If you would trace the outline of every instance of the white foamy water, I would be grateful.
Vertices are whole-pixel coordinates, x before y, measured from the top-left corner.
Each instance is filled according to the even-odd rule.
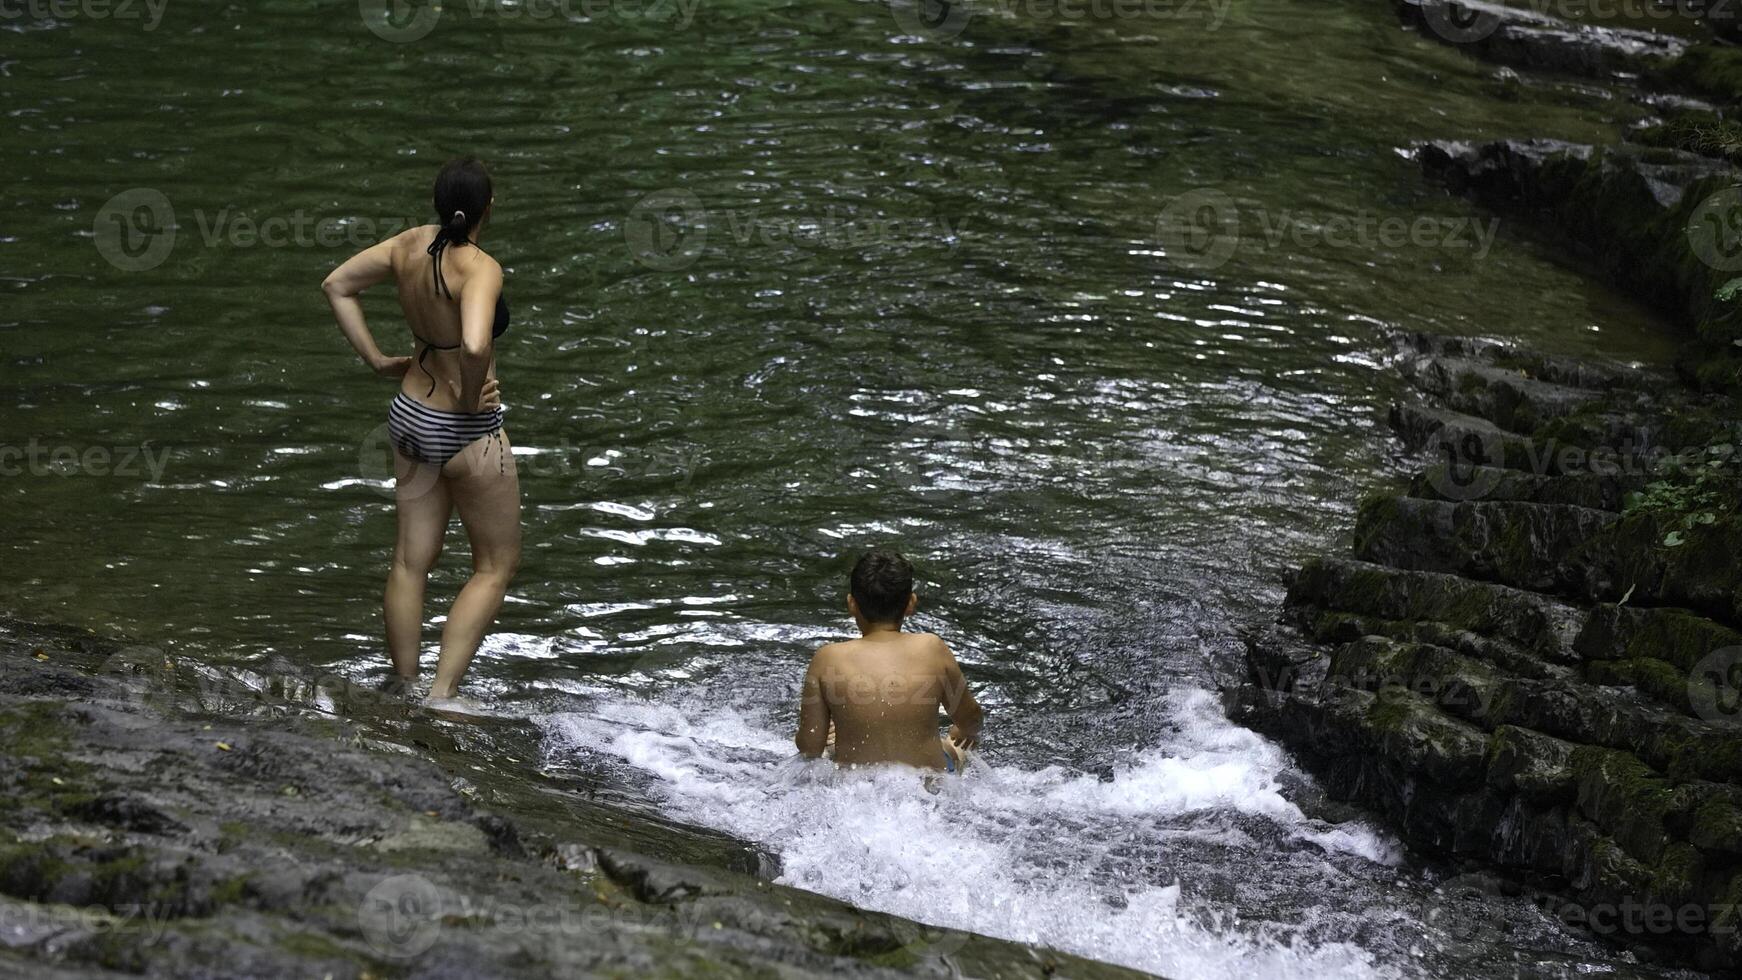
[[[1279,792],[1278,779],[1291,766],[1283,752],[1265,739],[1226,721],[1208,691],[1177,692],[1165,707],[1179,732],[1165,747],[1135,755],[1106,778],[1056,767],[1027,770],[978,762],[963,778],[924,777],[902,768],[837,773],[828,763],[803,764],[795,756],[787,720],[679,694],[657,701],[606,699],[588,711],[541,718],[552,757],[605,756],[642,773],[671,815],[755,842],[781,858],[781,882],[932,924],[1024,941],[1180,978],[1391,977],[1405,972],[1350,941],[1348,918],[1310,908],[1279,915],[1274,922],[1245,917],[1224,897],[1199,895],[1194,873],[1204,852],[1241,855],[1267,866],[1232,870],[1233,878],[1275,876],[1282,861],[1297,875],[1344,879],[1350,862],[1381,874],[1401,859],[1397,844],[1367,826],[1313,821]],[[1388,911],[1376,908],[1367,921],[1383,920]]]

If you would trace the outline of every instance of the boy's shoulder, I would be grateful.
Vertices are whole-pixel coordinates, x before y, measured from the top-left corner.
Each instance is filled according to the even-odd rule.
[[[941,637],[933,633],[925,632],[910,632],[903,635],[909,647],[913,649],[950,656],[951,652]],[[813,658],[821,660],[847,654],[865,644],[865,640],[861,638],[853,638],[824,644],[816,649]]]

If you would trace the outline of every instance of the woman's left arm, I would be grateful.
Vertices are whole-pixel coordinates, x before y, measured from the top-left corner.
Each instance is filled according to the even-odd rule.
[[[391,273],[391,255],[393,239],[388,239],[358,253],[330,273],[322,283],[322,289],[346,338],[362,360],[378,375],[393,378],[403,377],[412,363],[411,357],[390,357],[381,352],[367,326],[359,295],[366,288],[386,280]]]

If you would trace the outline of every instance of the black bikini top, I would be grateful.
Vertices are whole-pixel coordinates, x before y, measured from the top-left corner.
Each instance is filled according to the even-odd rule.
[[[441,269],[441,256],[446,247],[451,243],[476,246],[470,240],[463,238],[451,238],[445,228],[438,228],[435,238],[426,251],[433,258],[433,276],[438,293],[452,296],[446,285]],[[435,392],[436,380],[424,363],[424,359],[431,350],[458,350],[461,344],[447,345],[435,344],[417,335],[414,330],[413,335],[423,346],[416,363],[431,379],[430,396]],[[507,332],[511,314],[504,294],[499,294],[494,314],[492,337],[497,339]]]

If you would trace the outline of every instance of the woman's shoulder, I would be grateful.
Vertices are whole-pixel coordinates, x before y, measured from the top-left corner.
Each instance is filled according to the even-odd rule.
[[[464,281],[490,281],[500,285],[504,277],[502,266],[496,259],[475,245],[466,250],[474,254],[469,255],[463,271]]]
[[[478,246],[471,246],[472,250],[475,254],[473,262],[474,269],[488,269],[499,275],[503,272],[502,266],[495,258]]]
[[[397,257],[410,254],[415,250],[424,249],[433,238],[436,225],[430,224],[409,227],[388,238],[386,242]]]

